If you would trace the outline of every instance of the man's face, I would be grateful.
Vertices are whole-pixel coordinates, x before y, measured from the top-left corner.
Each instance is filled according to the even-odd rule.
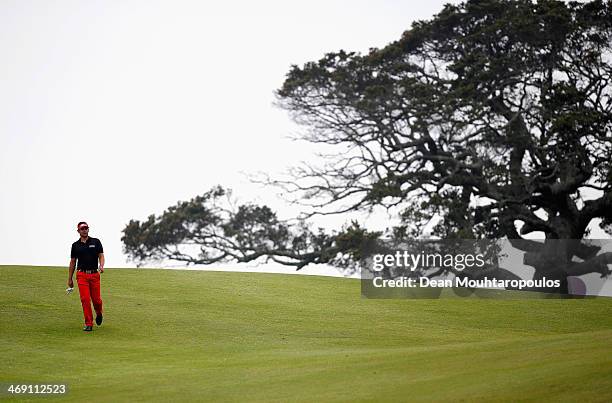
[[[79,234],[83,237],[87,237],[88,235],[89,228],[88,225],[84,224],[83,224],[79,226],[78,230]]]

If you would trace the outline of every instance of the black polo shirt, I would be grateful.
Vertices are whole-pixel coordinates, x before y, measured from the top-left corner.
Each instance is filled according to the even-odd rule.
[[[103,252],[103,248],[100,239],[89,237],[86,242],[82,242],[80,238],[72,244],[71,251],[71,258],[77,258],[77,269],[96,270],[98,269],[98,254]]]

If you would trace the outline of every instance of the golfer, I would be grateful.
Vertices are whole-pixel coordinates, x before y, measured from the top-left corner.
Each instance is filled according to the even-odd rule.
[[[100,294],[100,273],[104,273],[104,264],[105,262],[102,245],[99,239],[95,238],[89,237],[89,225],[85,222],[78,222],[77,228],[80,238],[72,244],[69,271],[68,287],[73,288],[73,274],[76,266],[77,272],[77,282],[84,315],[85,323],[84,331],[92,331],[93,325],[93,317],[91,305],[92,300],[96,314],[96,323],[98,326],[102,324],[103,314],[102,300]]]

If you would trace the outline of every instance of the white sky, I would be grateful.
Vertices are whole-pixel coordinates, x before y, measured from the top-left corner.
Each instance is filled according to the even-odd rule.
[[[216,184],[232,187],[239,198],[283,205],[271,199],[270,191],[248,183],[241,172],[284,172],[286,168],[312,156],[312,148],[285,138],[296,130],[287,113],[273,106],[273,91],[280,86],[291,65],[319,59],[324,53],[341,49],[363,51],[395,41],[413,20],[428,18],[441,9],[444,1],[264,1],[260,2],[148,1],[49,1],[1,0],[0,5],[0,169],[0,264],[67,265],[71,243],[78,238],[75,228],[77,221],[86,220],[91,226],[90,235],[102,239],[108,267],[130,266],[121,250],[121,231],[131,218],[141,219],[203,192]]]
[[[441,9],[442,1],[405,2],[391,1],[228,2],[176,1],[0,1],[0,149],[0,264],[67,265],[70,245],[78,236],[74,227],[79,220],[89,221],[91,235],[103,240],[108,267],[129,266],[121,250],[121,231],[130,218],[143,219],[179,201],[188,199],[218,184],[232,187],[240,199],[269,202],[269,191],[248,183],[241,172],[284,172],[285,168],[310,157],[312,149],[285,139],[296,130],[287,113],[273,106],[273,91],[281,85],[290,65],[319,59],[324,53],[341,49],[363,51],[396,40],[414,19],[428,18]]]

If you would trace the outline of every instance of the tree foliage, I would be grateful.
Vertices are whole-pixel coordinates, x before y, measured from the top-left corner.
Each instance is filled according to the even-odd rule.
[[[224,262],[251,262],[261,258],[301,269],[308,264],[328,263],[349,268],[355,264],[352,260],[343,258],[343,254],[351,253],[356,257],[367,239],[377,237],[378,233],[369,233],[354,223],[340,231],[327,233],[322,229],[314,230],[303,221],[291,222],[281,221],[269,207],[252,204],[238,204],[232,199],[230,190],[217,186],[202,195],[170,207],[159,216],[150,215],[146,221],[131,220],[124,229],[122,240],[129,257],[140,265],[148,261],[161,261],[169,259],[190,264],[210,264]]]
[[[376,205],[405,206],[404,217],[423,220],[435,214],[443,218],[435,234],[446,237],[520,237],[515,222],[522,221],[521,235],[540,230],[552,238],[582,238],[592,218],[601,218],[603,227],[612,223],[612,156],[611,48],[612,16],[610,3],[568,3],[553,1],[473,1],[458,5],[448,5],[433,20],[417,22],[397,41],[363,55],[344,51],[326,54],[321,60],[292,68],[278,93],[281,103],[297,120],[312,129],[305,137],[310,142],[336,146],[343,151],[322,166],[301,170],[297,181],[275,181],[300,197],[322,197],[327,212],[341,212]],[[593,200],[584,200],[585,188],[599,189],[601,196]]]

